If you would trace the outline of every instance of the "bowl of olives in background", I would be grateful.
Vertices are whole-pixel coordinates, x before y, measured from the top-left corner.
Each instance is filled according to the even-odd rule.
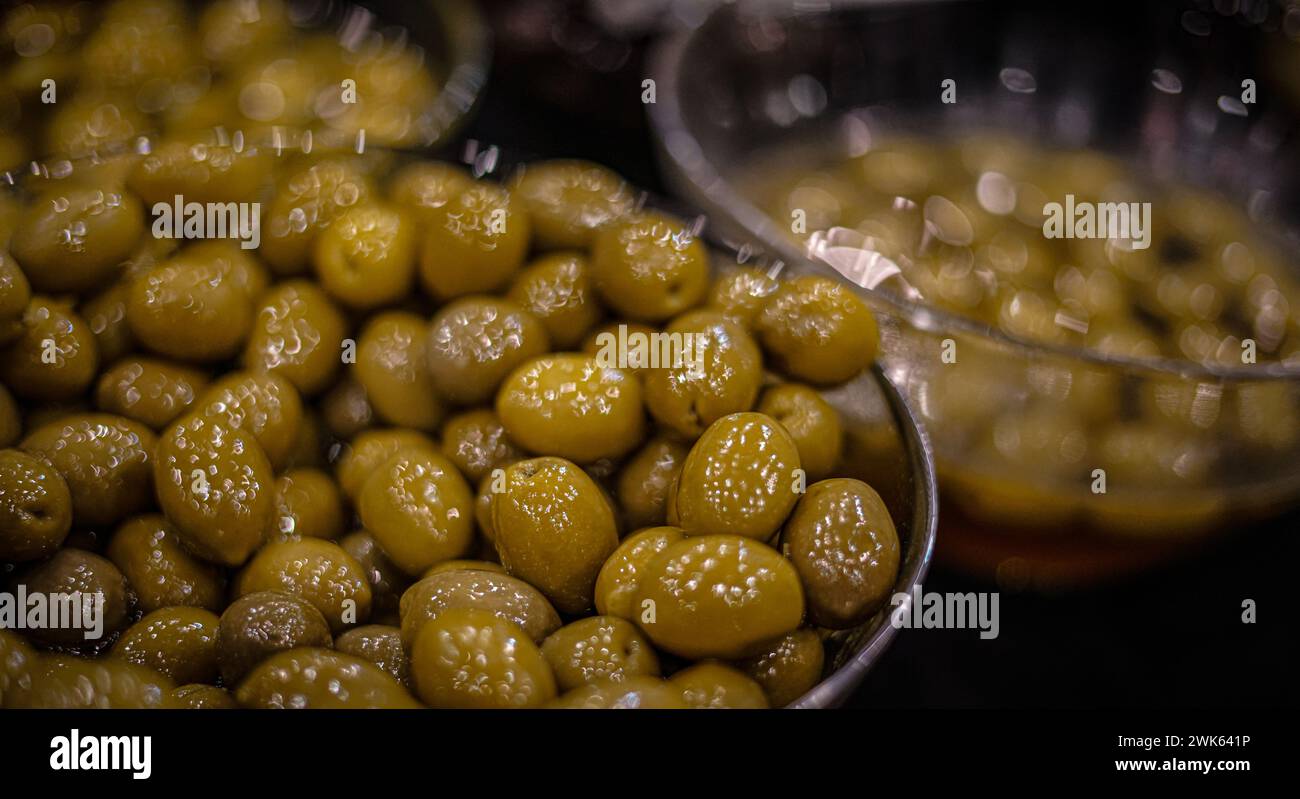
[[[1296,267],[1296,160],[1283,143],[1295,135],[1295,115],[1257,41],[1282,39],[1273,3],[1216,12],[1177,4],[1127,9],[1038,7],[1031,3],[839,3],[812,10],[732,3],[661,46],[653,69],[660,101],[648,107],[669,181],[720,226],[792,261],[806,261],[865,289],[881,319],[884,370],[906,393],[933,437],[945,509],[942,559],[1011,587],[1075,585],[1103,580],[1159,562],[1213,536],[1292,507],[1300,496],[1300,271]],[[1142,214],[1145,240],[1077,222],[1084,206]],[[1068,236],[1048,218],[1070,212]]]
[[[179,0],[115,0],[103,3],[53,1],[12,4],[0,18],[0,168],[11,169],[33,159],[46,159],[52,153],[75,158],[138,136],[165,133],[172,146],[194,145],[178,135],[220,128],[256,136],[278,127],[312,131],[327,138],[398,147],[426,148],[448,143],[476,105],[485,86],[490,62],[490,34],[472,1],[449,0],[432,3],[375,2],[362,6],[324,0],[218,0],[202,3]]]

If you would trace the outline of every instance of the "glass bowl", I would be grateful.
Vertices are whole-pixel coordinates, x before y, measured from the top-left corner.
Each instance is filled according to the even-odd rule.
[[[937,533],[938,498],[934,464],[929,440],[902,392],[877,363],[843,384],[823,391],[822,396],[839,412],[845,436],[839,475],[866,481],[879,493],[889,510],[900,540],[899,572],[891,594],[912,596],[928,573]],[[894,605],[888,605],[866,622],[852,629],[822,632],[826,661],[823,679],[790,706],[804,708],[832,707],[844,703],[899,632],[889,621]],[[271,178],[283,159],[292,165],[308,155],[342,155],[355,158],[378,183],[411,161],[435,160],[419,153],[370,147],[359,153],[351,143],[306,131],[279,130],[254,134],[222,129],[205,132],[212,145],[238,140],[242,154],[272,154],[266,176]],[[85,158],[49,158],[20,173],[0,173],[0,209],[13,209],[13,218],[25,200],[94,180],[112,180],[154,147],[150,137],[143,137]],[[457,156],[475,179],[508,182],[515,173],[528,167],[527,157],[469,139]],[[740,264],[760,268],[771,274],[800,275],[810,266],[765,259],[748,246],[709,231],[704,235],[711,249],[714,274]],[[669,200],[642,193],[637,200],[637,208],[654,208],[691,221],[692,212]],[[434,313],[434,303],[415,290],[400,307],[427,317]],[[333,463],[348,444],[324,431],[318,447]],[[113,288],[112,284],[75,300],[79,310]],[[689,224],[692,230],[708,231],[707,218],[697,217]],[[58,403],[32,402],[29,410],[57,410]],[[362,316],[360,311],[351,318],[352,330],[360,329]],[[256,195],[263,201],[269,200],[266,180]],[[0,224],[0,247],[11,231]]]
[[[666,40],[652,58],[658,100],[647,107],[669,184],[734,236],[747,236],[786,260],[837,274],[864,289],[881,317],[885,373],[905,391],[933,437],[944,505],[943,558],[1008,584],[1060,585],[1103,578],[1158,562],[1200,540],[1295,504],[1300,495],[1300,363],[1279,361],[1218,365],[1168,358],[1109,355],[1087,348],[1029,340],[897,291],[871,265],[871,244],[858,247],[851,258],[813,257],[790,234],[790,223],[760,211],[754,176],[868,151],[873,141],[920,134],[943,142],[959,135],[1009,136],[1053,148],[1094,148],[1159,181],[1171,178],[1214,191],[1269,228],[1284,251],[1295,252],[1297,195],[1292,99],[1300,12],[1268,3],[1196,5],[1066,6],[1020,2],[877,2],[790,4],[740,2],[720,7],[697,26]],[[1255,81],[1258,101],[1248,106],[1239,101],[1245,75]],[[950,78],[957,102],[941,99]]]

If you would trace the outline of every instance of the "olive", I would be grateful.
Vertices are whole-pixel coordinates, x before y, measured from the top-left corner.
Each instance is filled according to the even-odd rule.
[[[539,649],[519,627],[486,610],[458,608],[447,610],[423,626],[412,648],[411,657],[412,676],[419,696],[429,706],[437,708],[521,708],[541,706],[555,697],[556,683],[549,665]]]
[[[324,617],[336,633],[366,621],[369,617],[372,596],[368,580],[362,566],[336,543],[316,538],[301,539],[268,543],[256,554],[239,575],[234,585],[234,595],[239,596],[264,592],[278,592],[300,597],[314,606]]]
[[[18,450],[0,450],[0,561],[18,562],[41,559],[57,551],[67,537],[72,521],[71,495],[66,482],[60,473],[45,461]]]
[[[491,509],[496,548],[506,571],[535,585],[562,613],[580,613],[592,606],[596,578],[604,561],[618,546],[617,528],[612,509],[595,482],[575,464],[560,458],[544,457],[515,463],[505,469],[503,490],[493,495]]]
[[[643,568],[634,597],[634,606],[645,609],[637,622],[659,648],[687,658],[735,658],[757,653],[765,643],[798,627],[804,615],[804,598],[797,571],[779,553],[759,541],[735,535],[692,536],[668,545]]]
[[[428,574],[409,588],[401,597],[401,634],[407,646],[412,646],[424,624],[452,608],[470,608],[489,611],[503,619],[517,625],[535,642],[539,643],[561,626],[560,617],[547,599],[535,588],[522,580],[504,573],[463,568],[456,570]]]
[[[834,629],[846,629],[864,623],[888,602],[898,573],[900,557],[899,540],[888,510],[880,496],[868,484],[849,478],[832,478],[811,485],[795,507],[782,532],[782,546],[801,578],[805,591],[810,619],[817,625]]]
[[[186,546],[204,559],[227,566],[240,566],[261,543],[273,508],[273,482],[271,465],[253,436],[210,417],[192,415],[170,426],[159,439],[153,464],[158,503]]]
[[[401,684],[386,671],[360,657],[321,648],[298,648],[274,654],[255,667],[242,682],[235,694],[237,701],[242,707],[284,709],[411,709],[420,707]]]
[[[463,556],[468,552],[473,540],[472,494],[469,486],[452,463],[432,449],[401,449],[377,468],[365,482],[357,505],[363,525],[376,539],[395,565],[409,575],[416,575],[440,561]]]
[[[147,613],[169,606],[191,606],[218,612],[225,604],[225,579],[221,570],[192,556],[181,544],[179,534],[162,515],[148,514],[129,519],[120,525],[109,541],[106,552],[109,558],[123,573],[134,591],[141,610]]]
[[[218,627],[218,660],[222,681],[227,685],[235,685],[258,664],[275,653],[300,647],[331,646],[332,640],[329,625],[319,611],[306,601],[296,596],[274,592],[257,592],[236,598],[221,615]]]
[[[668,521],[692,535],[737,534],[766,541],[779,529],[798,499],[803,482],[796,444],[784,427],[768,416],[756,413],[739,413],[724,417],[713,423],[695,443],[682,466],[675,490],[670,492]]]
[[[554,673],[560,691],[567,691],[591,683],[606,680],[621,681],[633,676],[659,676],[659,664],[652,647],[633,623],[613,616],[593,616],[573,622],[552,633],[542,644],[542,651]]]

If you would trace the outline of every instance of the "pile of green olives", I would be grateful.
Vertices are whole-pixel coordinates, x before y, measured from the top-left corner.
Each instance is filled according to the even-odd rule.
[[[791,704],[823,678],[826,634],[865,624],[887,604],[899,573],[900,541],[888,508],[871,485],[843,474],[844,424],[822,391],[856,377],[875,360],[878,332],[871,312],[847,285],[825,277],[784,277],[733,263],[715,278],[714,256],[685,221],[648,209],[616,173],[583,161],[526,164],[503,183],[475,178],[459,165],[373,153],[272,155],[255,149],[225,152],[228,170],[194,170],[188,156],[127,156],[30,191],[0,257],[0,545],[7,589],[102,596],[102,636],[63,627],[0,631],[0,703],[8,707],[756,708]],[[144,209],[174,193],[233,201],[262,198],[261,246],[154,238]],[[646,358],[619,348],[636,333],[645,341],[691,342],[692,357]]]
[[[249,133],[281,126],[327,132],[352,139],[363,132],[370,144],[409,146],[424,143],[430,128],[430,112],[442,88],[442,66],[435,55],[413,45],[393,28],[348,26],[345,35],[303,27],[303,13],[288,0],[213,0],[198,7],[183,0],[113,0],[99,4],[45,0],[11,5],[0,18],[0,170],[52,153],[76,157],[159,130],[176,137],[156,156],[165,161],[203,142],[181,135],[222,125]],[[218,151],[209,166],[219,171],[228,168]]]

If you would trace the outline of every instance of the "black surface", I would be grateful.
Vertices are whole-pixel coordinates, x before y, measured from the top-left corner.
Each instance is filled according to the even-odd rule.
[[[1057,595],[1002,593],[999,638],[985,641],[974,630],[904,630],[849,704],[861,707],[902,707],[1294,706],[1300,703],[1295,676],[1300,647],[1295,575],[1300,558],[1300,513],[1257,529],[1236,531],[1215,545],[1159,569],[1103,587]],[[527,155],[580,157],[606,164],[644,188],[662,193],[640,97],[645,39],[605,38],[566,3],[529,0],[487,4],[497,36],[497,60],[480,113],[465,135]],[[980,591],[991,587],[936,567],[925,587],[927,591]],[[1256,600],[1257,623],[1242,623],[1242,601]],[[577,49],[596,58],[554,46],[556,40],[596,41]]]

